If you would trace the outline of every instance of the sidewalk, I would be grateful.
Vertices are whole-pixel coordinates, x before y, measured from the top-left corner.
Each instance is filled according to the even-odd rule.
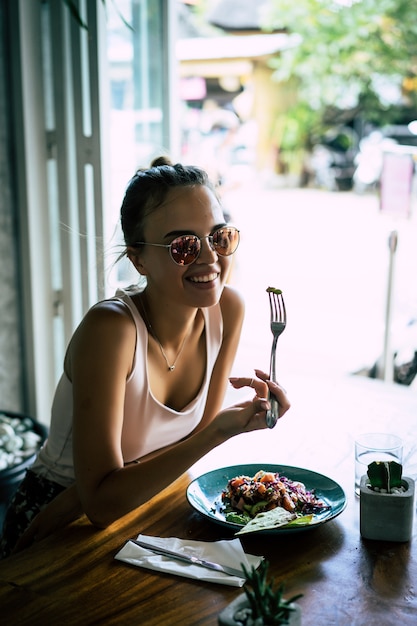
[[[234,375],[251,375],[255,366],[268,371],[272,335],[269,329],[269,306],[266,288],[270,286],[281,288],[284,293],[288,318],[287,329],[278,341],[277,376],[285,384],[285,378],[312,373],[325,377],[348,374],[372,365],[383,352],[389,266],[388,237],[393,230],[398,231],[398,246],[394,265],[392,311],[393,348],[411,339],[403,331],[410,318],[417,318],[417,282],[414,277],[417,266],[417,221],[415,215],[409,219],[396,219],[380,213],[377,195],[358,195],[352,192],[335,193],[312,189],[264,189],[252,180],[224,196],[224,203],[241,232],[241,241],[230,282],[243,294],[246,304],[246,316],[241,343],[233,371]],[[417,348],[417,339],[410,348]]]

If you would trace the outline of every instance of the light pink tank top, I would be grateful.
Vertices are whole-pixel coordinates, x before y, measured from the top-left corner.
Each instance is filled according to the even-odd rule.
[[[117,291],[116,298],[124,303],[128,308],[136,325],[137,339],[133,367],[126,384],[124,415],[121,444],[124,461],[127,462],[139,459],[147,454],[181,439],[191,433],[201,420],[204,412],[210,380],[210,376],[220,350],[223,334],[223,323],[219,304],[202,310],[205,326],[207,360],[205,376],[199,394],[181,411],[177,411],[162,404],[155,398],[149,388],[147,366],[147,356],[148,334],[146,327],[127,291]],[[74,474],[72,448],[72,414],[73,408],[72,385],[64,372],[57,386],[53,403],[49,437],[40,452],[32,468],[37,473],[64,486],[70,486],[74,481]]]

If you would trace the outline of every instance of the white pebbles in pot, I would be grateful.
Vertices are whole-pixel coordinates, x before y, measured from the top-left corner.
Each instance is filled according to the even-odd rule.
[[[0,471],[4,470],[19,464],[38,451],[42,439],[40,435],[33,431],[33,421],[29,418],[22,419],[5,415],[0,415]]]

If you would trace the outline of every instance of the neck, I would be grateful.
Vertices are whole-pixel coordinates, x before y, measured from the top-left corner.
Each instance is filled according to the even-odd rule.
[[[168,322],[165,326],[165,332],[163,332],[163,325],[156,326],[155,321],[156,316],[152,316],[152,310],[149,304],[147,296],[145,292],[142,293],[139,299],[141,313],[148,330],[149,335],[153,337],[158,346],[169,372],[172,372],[175,368],[183,350],[191,334],[193,328],[196,312],[193,319],[189,319],[178,323],[173,323],[172,317],[165,316],[164,321]],[[182,325],[183,331],[180,330]],[[168,350],[169,356],[167,354]]]
[[[190,330],[194,323],[198,310],[187,307],[181,307],[171,302],[168,304],[159,300],[154,301],[151,295],[144,291],[140,296],[139,301],[139,310],[152,336],[156,336],[163,345],[173,349],[178,348],[184,337]]]

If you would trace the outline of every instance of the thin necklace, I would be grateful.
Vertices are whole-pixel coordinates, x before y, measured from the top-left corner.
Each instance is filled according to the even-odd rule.
[[[163,347],[156,334],[149,320],[145,306],[146,295],[142,292],[143,302],[141,297],[139,298],[141,306],[145,319],[146,324],[150,333],[158,343],[161,353],[166,363],[169,372],[174,371],[176,366],[177,361],[181,354],[185,345],[185,344],[191,333],[192,328],[192,324],[190,324],[190,328],[183,340],[179,350],[173,363],[171,365],[169,362]]]

